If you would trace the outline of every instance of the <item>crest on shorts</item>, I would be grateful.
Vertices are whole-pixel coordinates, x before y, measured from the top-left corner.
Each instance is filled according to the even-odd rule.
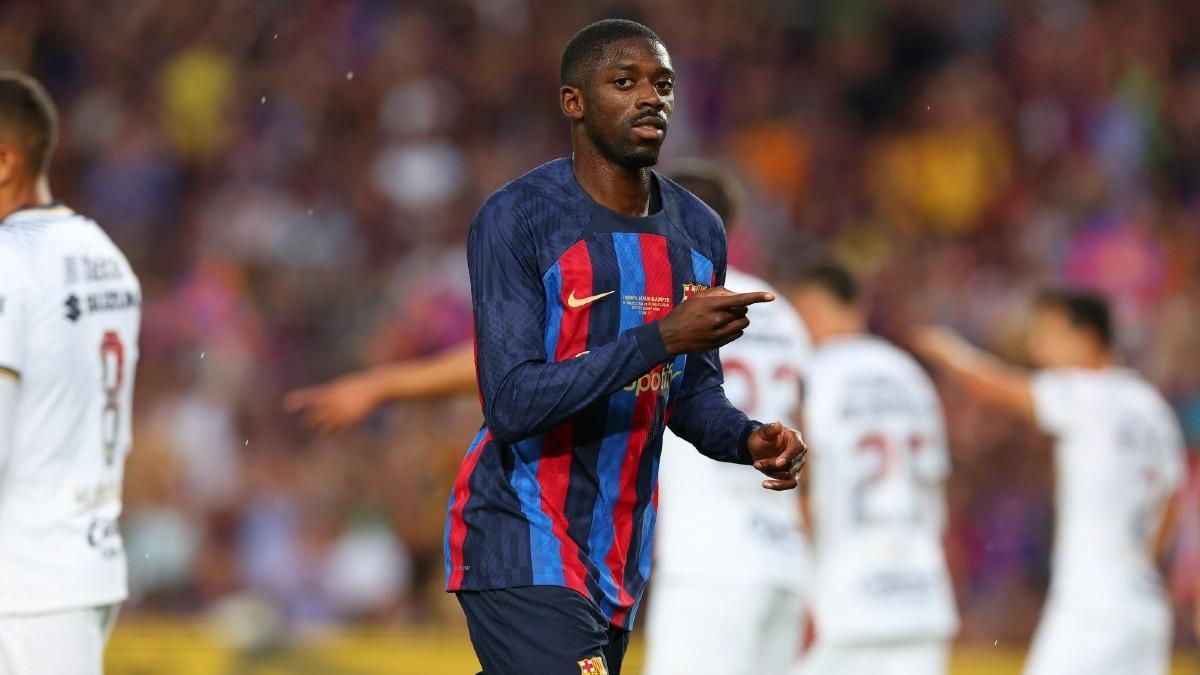
[[[692,283],[685,283],[682,285],[683,291],[683,299],[685,300],[691,297],[701,291],[706,290],[708,286]]]
[[[608,671],[601,656],[594,656],[577,661],[580,668],[581,675],[608,675]]]

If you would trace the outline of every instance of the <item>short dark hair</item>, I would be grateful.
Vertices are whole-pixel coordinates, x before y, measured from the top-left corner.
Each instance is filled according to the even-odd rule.
[[[731,171],[716,163],[702,160],[686,160],[675,164],[675,168],[668,174],[671,179],[700,199],[717,213],[727,228],[731,227],[736,219],[742,202],[744,191],[741,184]]]
[[[623,19],[605,19],[591,24],[578,31],[567,44],[563,52],[560,69],[560,84],[581,88],[607,47],[613,43],[632,38],[642,38],[662,45],[663,41],[649,28],[634,21]]]
[[[794,279],[797,286],[811,285],[816,286],[827,292],[845,304],[856,304],[860,297],[860,287],[855,277],[849,270],[839,263],[831,259],[822,259],[803,265]]]
[[[15,71],[0,71],[0,131],[9,134],[22,147],[29,165],[29,172],[35,176],[41,176],[46,171],[58,137],[58,120],[54,106],[46,90],[33,78]]]
[[[1035,306],[1040,309],[1050,309],[1060,311],[1064,314],[1072,326],[1092,334],[1106,350],[1111,348],[1114,340],[1114,330],[1109,303],[1103,296],[1091,292],[1062,289],[1046,289],[1038,295]]]

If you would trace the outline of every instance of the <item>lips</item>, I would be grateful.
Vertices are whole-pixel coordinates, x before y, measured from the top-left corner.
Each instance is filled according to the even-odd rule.
[[[667,123],[665,119],[657,115],[650,115],[640,119],[633,124],[634,127],[638,127],[647,126],[661,130],[665,130],[667,126]]]
[[[651,140],[657,140],[663,138],[667,127],[667,123],[666,119],[656,114],[652,114],[641,118],[634,122],[632,126],[634,133],[640,137]]]

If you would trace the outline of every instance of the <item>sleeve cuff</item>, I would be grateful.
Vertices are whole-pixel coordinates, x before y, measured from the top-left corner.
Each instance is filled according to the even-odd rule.
[[[738,446],[737,463],[748,465],[753,464],[753,458],[748,447],[748,438],[757,429],[762,426],[761,422],[750,420],[747,424],[740,437]]]
[[[670,358],[660,332],[657,320],[629,330],[634,336],[640,351],[645,359],[647,367],[652,367],[657,364],[665,362]]]

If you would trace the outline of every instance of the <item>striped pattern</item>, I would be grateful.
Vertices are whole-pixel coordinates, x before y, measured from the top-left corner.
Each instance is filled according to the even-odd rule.
[[[448,586],[457,587],[461,585],[465,569],[463,554],[463,546],[467,532],[467,525],[463,513],[470,496],[470,478],[481,455],[479,449],[490,440],[490,433],[485,429],[481,429],[472,442],[452,491],[448,513],[449,526],[446,530],[444,548]]]
[[[447,590],[455,590],[535,584],[567,586],[591,598],[614,625],[631,627],[649,573],[657,502],[657,478],[662,435],[670,405],[682,379],[687,359],[681,356],[657,367],[635,382],[586,409],[570,421],[539,436],[508,445],[494,441],[485,427],[470,446],[451,495],[446,532]],[[544,340],[547,360],[564,361],[614,340],[620,333],[664,317],[683,297],[683,284],[713,285],[714,263],[690,247],[656,233],[608,232],[595,234],[570,246],[542,277],[546,301]],[[616,292],[581,307],[570,308],[567,297],[583,298],[610,291]],[[487,504],[473,510],[473,499]]]

